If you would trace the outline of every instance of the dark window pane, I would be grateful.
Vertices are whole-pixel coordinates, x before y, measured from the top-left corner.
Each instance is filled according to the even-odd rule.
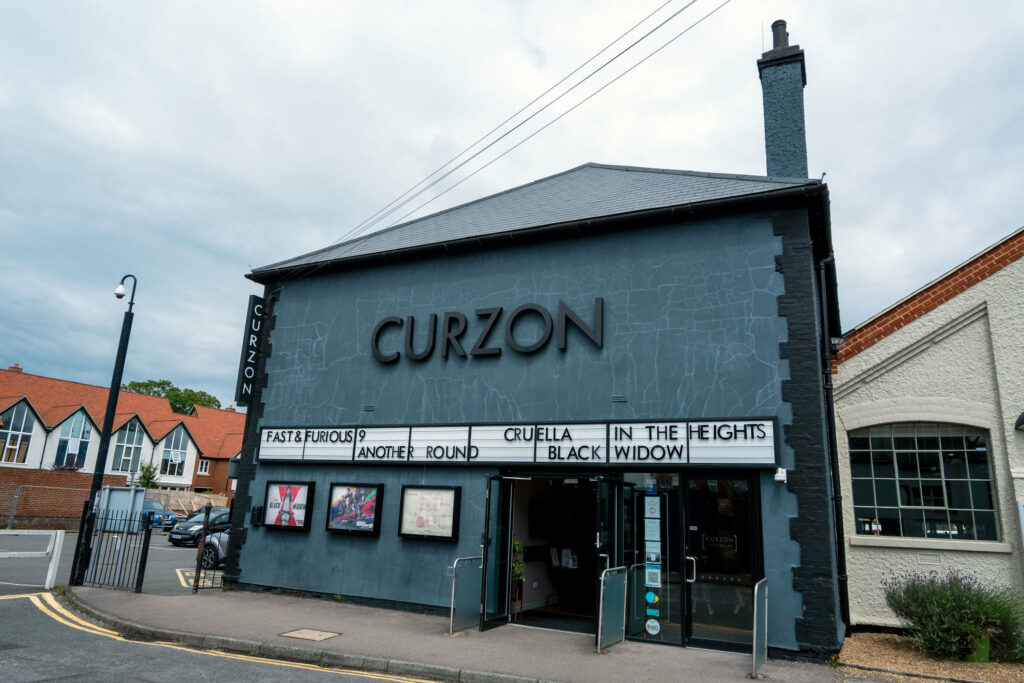
[[[870,446],[870,442],[868,437],[861,437],[849,436],[849,446],[850,450],[869,450]]]
[[[969,435],[965,437],[965,446],[967,450],[986,450],[987,447],[985,438],[981,435]]]
[[[55,461],[55,466],[64,466],[68,442],[66,439],[61,439],[58,443],[58,447],[56,456]]]
[[[975,511],[974,515],[975,519],[976,533],[978,540],[984,540],[997,541],[999,537],[998,530],[996,526],[996,520],[994,512],[980,511]]]
[[[925,510],[925,520],[926,536],[929,538],[936,538],[947,539],[951,537],[947,511],[943,510]]]
[[[967,452],[968,467],[971,479],[991,479],[989,471],[987,453],[983,452]]]
[[[964,508],[966,509],[971,507],[970,496],[970,486],[968,482],[964,481],[946,481],[946,488],[948,505],[953,508]]]
[[[881,527],[880,535],[887,536],[900,536],[900,517],[899,510],[894,508],[878,508],[877,514]]]
[[[925,537],[924,528],[923,511],[903,509],[901,512],[901,519],[903,534],[904,537]]]
[[[889,436],[872,436],[870,439],[872,450],[892,450],[892,438]]]
[[[897,453],[897,466],[900,477],[913,478],[918,478],[917,458],[915,453]]]
[[[964,450],[963,437],[961,436],[941,436],[941,450]]]
[[[954,538],[965,540],[973,540],[975,537],[974,530],[973,517],[971,511],[967,510],[950,510],[949,513],[951,527],[954,533]]]
[[[870,453],[865,451],[855,451],[851,453],[851,473],[853,477],[872,477],[870,457]]]
[[[919,434],[917,438],[917,445],[920,450],[929,450],[936,451],[940,449],[939,440],[938,436],[922,436]]]
[[[874,451],[872,456],[874,467],[874,476],[877,478],[895,478],[895,473],[893,463],[894,458],[891,451]]]
[[[974,481],[970,483],[972,494],[973,503],[972,507],[976,509],[993,510],[994,508],[990,482],[986,481]]]
[[[938,453],[926,452],[920,452],[918,456],[921,475],[922,478],[929,477],[941,477],[941,472],[940,460]]]
[[[922,503],[922,495],[920,481],[915,479],[913,480],[903,480],[902,478],[899,482],[900,500],[900,504],[904,506],[920,506]]]
[[[922,493],[923,505],[926,507],[946,507],[943,488],[941,480],[922,480]]]
[[[855,507],[855,520],[856,532],[860,535],[875,535],[877,526],[874,521],[874,508],[868,507]]]
[[[966,455],[960,451],[949,451],[942,454],[945,477],[955,479],[967,479],[967,474]]]
[[[896,484],[895,480],[877,480],[875,483],[876,505],[883,506],[893,507],[898,505],[897,496]]]
[[[917,448],[915,438],[912,436],[899,436],[894,438],[894,446],[895,450],[914,450]]]
[[[854,505],[861,506],[873,506],[874,502],[872,481],[865,479],[855,479],[853,483]]]

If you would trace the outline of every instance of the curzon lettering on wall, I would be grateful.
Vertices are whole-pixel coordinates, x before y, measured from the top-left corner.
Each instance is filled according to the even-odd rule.
[[[257,360],[259,356],[259,351],[264,315],[264,299],[251,294],[248,304],[245,330],[236,386],[235,403],[240,406],[249,406],[255,386]]]
[[[554,315],[544,307],[531,303],[520,305],[507,315],[501,306],[474,310],[474,318],[478,328],[475,338],[466,337],[470,320],[464,313],[449,311],[439,318],[438,314],[432,313],[425,317],[409,316],[389,316],[382,319],[373,327],[370,340],[371,350],[377,362],[388,364],[397,362],[403,357],[414,362],[427,361],[438,348],[442,358],[458,357],[465,358],[499,357],[505,348],[523,355],[535,353],[546,347],[553,336],[560,351],[567,351],[569,331],[572,327],[596,349],[603,349],[603,298],[595,298],[590,323],[560,300]],[[521,321],[530,319],[541,327],[538,335],[530,339]]]

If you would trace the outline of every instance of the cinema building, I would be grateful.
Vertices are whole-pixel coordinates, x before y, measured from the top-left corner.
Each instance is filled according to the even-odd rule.
[[[764,92],[768,176],[748,176],[589,164],[336,246],[254,270],[248,277],[265,286],[260,312],[254,398],[239,474],[234,535],[225,578],[242,586],[285,588],[447,613],[453,597],[448,568],[460,557],[459,584],[474,586],[456,608],[482,627],[516,623],[594,633],[603,608],[597,591],[601,573],[618,568],[629,577],[623,609],[628,638],[679,645],[750,648],[754,584],[767,579],[768,645],[791,651],[834,651],[844,636],[841,540],[836,538],[829,343],[839,333],[827,187],[808,178],[803,116],[804,52],[787,44],[784,24],[773,47],[758,63]]]

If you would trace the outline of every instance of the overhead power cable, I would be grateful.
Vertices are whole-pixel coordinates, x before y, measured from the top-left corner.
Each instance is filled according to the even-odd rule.
[[[514,132],[607,67],[648,37],[698,1],[692,0],[566,90],[508,130],[461,162],[417,191],[416,189],[478,145],[567,80],[642,24],[673,0],[669,0],[610,43],[604,48],[489,132],[383,208],[335,241],[334,244],[353,238],[375,225],[463,167],[477,157]]]
[[[399,225],[407,218],[454,189],[514,150],[585,103],[629,73],[729,4],[732,0],[725,1],[681,31],[620,74],[574,105],[514,145],[458,181],[387,226],[389,228]],[[397,210],[462,167],[550,106],[641,42],[680,13],[694,4],[698,0],[692,0],[682,8],[590,74],[526,119],[448,172],[411,196],[403,200],[384,214],[375,219],[375,223]],[[499,129],[590,62],[668,4],[666,2],[640,22],[585,62],[583,64],[494,129],[488,135]],[[399,200],[485,139],[486,135],[437,170],[387,206],[395,205]],[[325,261],[293,271],[286,279],[301,277],[323,268]],[[366,230],[368,220],[320,251],[324,251],[355,234]],[[382,213],[383,209],[373,215],[377,216]]]
[[[468,175],[420,205],[388,226],[389,228],[402,223],[407,218],[453,189],[457,187],[511,152],[588,101],[671,44],[731,2],[733,0],[726,0],[625,71],[617,76],[588,96],[520,141]]]

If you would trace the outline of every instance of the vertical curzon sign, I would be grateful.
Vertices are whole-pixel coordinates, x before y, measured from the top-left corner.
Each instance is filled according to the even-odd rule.
[[[240,406],[249,406],[252,399],[256,376],[256,366],[259,353],[262,326],[264,319],[264,299],[252,294],[249,298],[245,329],[235,394],[235,403]]]

